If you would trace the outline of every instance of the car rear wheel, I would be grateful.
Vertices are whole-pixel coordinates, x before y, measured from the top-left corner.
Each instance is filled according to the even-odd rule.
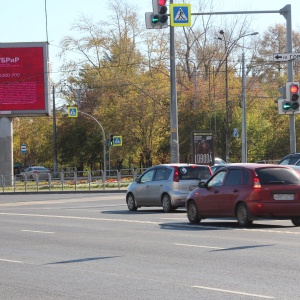
[[[300,226],[300,217],[294,217],[296,218],[292,218],[291,220],[294,226]]]
[[[137,209],[137,207],[135,202],[135,198],[134,198],[133,194],[128,194],[127,197],[127,204],[129,211],[136,211]]]
[[[192,201],[188,203],[187,210],[187,215],[190,223],[191,223],[195,224],[200,222],[202,220],[199,217],[196,205],[194,201]]]
[[[172,211],[173,209],[171,202],[171,199],[169,195],[168,194],[164,194],[162,201],[163,211],[167,213]]]
[[[245,227],[250,226],[253,222],[254,221],[250,219],[250,214],[246,205],[242,203],[238,205],[237,210],[236,216],[237,216],[238,225],[241,227]]]

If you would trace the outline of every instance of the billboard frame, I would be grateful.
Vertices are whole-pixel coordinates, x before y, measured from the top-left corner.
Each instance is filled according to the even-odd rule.
[[[213,132],[211,131],[192,131],[191,134],[191,147],[192,151],[191,162],[195,164],[206,165],[210,165],[210,166],[214,165],[214,139]]]
[[[16,103],[16,109],[14,109],[14,104],[12,103],[6,105],[11,109],[2,110],[0,101],[0,117],[19,117],[42,116],[49,116],[51,112],[50,103],[49,77],[49,63],[48,42],[21,42],[19,43],[0,43],[0,60],[1,58],[1,50],[3,49],[12,48],[18,50],[18,48],[23,51],[27,48],[42,48],[43,70],[43,98],[36,96],[35,101],[36,99],[37,104],[44,107],[35,109],[34,108],[24,109],[18,109]],[[24,106],[26,105],[25,101],[23,105]]]

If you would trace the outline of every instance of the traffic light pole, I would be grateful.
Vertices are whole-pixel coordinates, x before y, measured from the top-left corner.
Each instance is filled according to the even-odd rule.
[[[256,14],[275,13],[283,15],[286,20],[287,36],[287,52],[291,53],[292,51],[292,31],[291,10],[291,6],[292,5],[288,4],[286,6],[279,10],[254,11],[242,11],[220,12],[197,13],[192,13],[192,15],[215,15],[238,14]],[[295,122],[295,118],[294,114],[290,114],[292,115],[289,115],[290,135],[290,152],[295,154],[296,150],[296,145]],[[293,74],[293,63],[290,59],[290,61],[288,61],[288,81],[292,82],[294,77]]]
[[[178,130],[178,114],[177,101],[176,80],[176,76],[175,53],[175,45],[174,30],[174,26],[170,26],[170,85],[171,93],[170,98],[171,96],[170,107],[170,156],[171,163],[179,163],[179,151]],[[170,4],[173,4],[173,0],[170,0]]]
[[[287,38],[287,50],[288,52],[292,52],[292,31],[291,10],[291,5],[286,5],[282,10],[281,14],[283,15],[286,20]],[[296,141],[295,120],[295,116],[296,115],[293,114],[289,115],[290,131],[290,153],[295,153],[296,151]],[[294,80],[293,71],[293,61],[289,59],[288,64],[288,81],[292,81]]]

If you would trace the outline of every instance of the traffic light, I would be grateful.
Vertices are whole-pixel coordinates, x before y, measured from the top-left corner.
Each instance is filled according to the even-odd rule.
[[[286,100],[282,101],[282,108],[284,113],[291,114],[296,113],[300,113],[299,92],[299,82],[287,82],[286,85]]]
[[[148,12],[145,14],[146,28],[149,29],[158,29],[167,28],[168,26],[168,16],[167,12],[168,10],[166,4],[167,0],[152,0],[153,12]]]
[[[278,110],[278,114],[285,114],[285,111],[283,109],[283,102],[286,101],[286,87],[284,86],[278,88],[278,93],[279,91],[281,95],[279,96],[277,100],[275,100],[275,103],[277,103],[277,107],[276,109]]]
[[[113,140],[114,136],[113,134],[110,134],[110,146],[113,146],[114,142],[114,138]]]

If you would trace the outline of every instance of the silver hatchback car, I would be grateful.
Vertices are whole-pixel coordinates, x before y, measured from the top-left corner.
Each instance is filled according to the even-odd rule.
[[[126,202],[129,210],[134,211],[143,206],[149,207],[153,206],[162,207],[164,212],[170,212],[179,207],[184,207],[187,196],[191,190],[198,188],[198,183],[201,181],[205,181],[211,177],[212,173],[211,167],[206,165],[186,164],[180,163],[182,164],[161,164],[149,168],[143,173],[132,183],[128,187],[126,197]]]

